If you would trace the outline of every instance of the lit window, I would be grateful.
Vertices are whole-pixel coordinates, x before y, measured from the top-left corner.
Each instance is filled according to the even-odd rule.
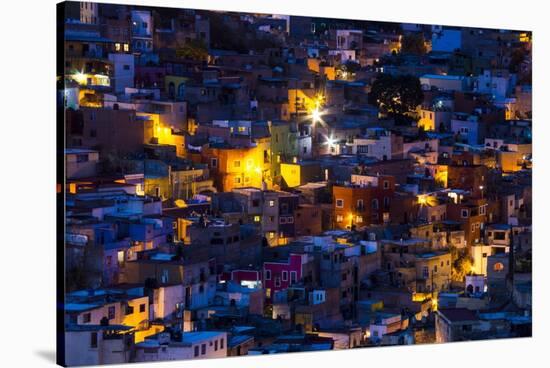
[[[256,222],[260,222],[261,218],[260,216],[254,216],[254,221]]]
[[[274,207],[274,201],[272,200],[269,201],[269,206],[272,207]]]
[[[126,44],[125,42],[124,47],[124,51],[127,52],[129,51],[129,44]]]
[[[498,262],[494,264],[493,269],[496,272],[500,272],[504,270],[504,266],[503,263],[499,262]]]
[[[337,215],[336,220],[338,222],[342,222],[343,220],[343,216],[341,215]]]
[[[116,51],[120,51],[121,49],[121,44],[119,43],[115,43],[115,49]]]
[[[363,217],[361,216],[356,216],[356,222],[358,223],[362,223],[363,221]]]

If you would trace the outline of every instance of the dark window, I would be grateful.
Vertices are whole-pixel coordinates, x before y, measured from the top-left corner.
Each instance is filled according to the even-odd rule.
[[[98,344],[98,333],[96,332],[92,332],[91,335],[90,347],[93,348],[97,348]]]
[[[90,323],[91,319],[91,313],[87,313],[83,314],[83,323]]]
[[[123,69],[126,70],[130,70],[130,66],[128,65],[123,65]]]
[[[115,306],[110,306],[108,309],[108,318],[110,319],[114,319],[115,317],[115,310],[116,312]]]
[[[199,347],[198,345],[194,347],[194,357],[200,356],[199,355]]]
[[[202,344],[201,347],[201,355],[205,355],[206,353],[206,344]]]
[[[146,312],[145,311],[145,304],[140,304],[139,309],[140,313]]]
[[[222,337],[220,340],[220,349],[224,349],[224,340]]]

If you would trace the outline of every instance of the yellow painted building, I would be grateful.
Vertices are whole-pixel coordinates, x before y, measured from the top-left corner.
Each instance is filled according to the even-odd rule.
[[[160,325],[149,325],[149,296],[133,299],[128,301],[128,305],[123,317],[122,325],[134,327],[135,331],[134,335],[135,343],[138,343],[144,341],[146,337],[163,331],[164,327]]]
[[[289,113],[292,114],[302,112],[311,113],[317,106],[316,98],[314,89],[304,89],[288,88]]]
[[[306,184],[307,183],[321,180],[320,175],[320,167],[318,163],[312,162],[300,163],[281,163],[280,167],[281,173],[283,180],[287,187],[291,188]]]
[[[266,182],[268,189],[271,185],[270,168],[270,138],[265,138],[258,141],[256,146],[248,147],[212,146],[204,149],[201,159],[203,163],[207,163],[215,180],[215,185],[218,191],[230,191],[235,188],[248,187],[262,188],[262,181]]]
[[[177,156],[181,157],[185,157],[185,147],[184,136],[179,134],[175,134],[172,128],[165,120],[162,114],[154,113],[136,112],[136,116],[141,116],[147,118],[153,122],[153,138],[155,138],[158,144],[162,144],[176,146],[176,152]],[[151,142],[143,142],[147,144]]]

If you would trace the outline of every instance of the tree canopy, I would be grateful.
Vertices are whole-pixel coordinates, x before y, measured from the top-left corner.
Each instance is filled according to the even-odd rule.
[[[406,75],[394,76],[387,74],[380,74],[373,83],[369,96],[369,102],[374,105],[378,106],[381,110],[389,114],[402,116],[408,112],[414,111],[418,105],[422,103],[423,99],[423,94],[419,80],[416,76]]]
[[[423,55],[426,53],[426,49],[424,37],[421,33],[413,33],[404,35],[401,43],[401,52],[406,54]]]

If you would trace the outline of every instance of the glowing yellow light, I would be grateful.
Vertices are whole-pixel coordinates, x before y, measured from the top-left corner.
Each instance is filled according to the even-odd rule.
[[[187,205],[185,201],[181,199],[178,199],[174,201],[175,205],[179,208],[183,208],[187,207]]]
[[[336,143],[335,142],[334,138],[330,137],[327,137],[326,140],[326,144],[330,145],[328,146],[332,146]]]
[[[311,116],[313,121],[313,123],[315,123],[321,120],[321,118],[322,114],[318,108],[315,108],[312,112]]]
[[[254,221],[256,222],[260,222],[261,219],[260,216],[254,216]]]
[[[77,72],[71,76],[78,84],[84,85],[87,84],[87,75],[81,72]]]
[[[254,171],[258,174],[261,174],[262,172],[261,168],[260,167],[256,167]]]
[[[418,203],[422,205],[425,205],[427,202],[427,198],[424,196],[419,196],[418,199]]]

